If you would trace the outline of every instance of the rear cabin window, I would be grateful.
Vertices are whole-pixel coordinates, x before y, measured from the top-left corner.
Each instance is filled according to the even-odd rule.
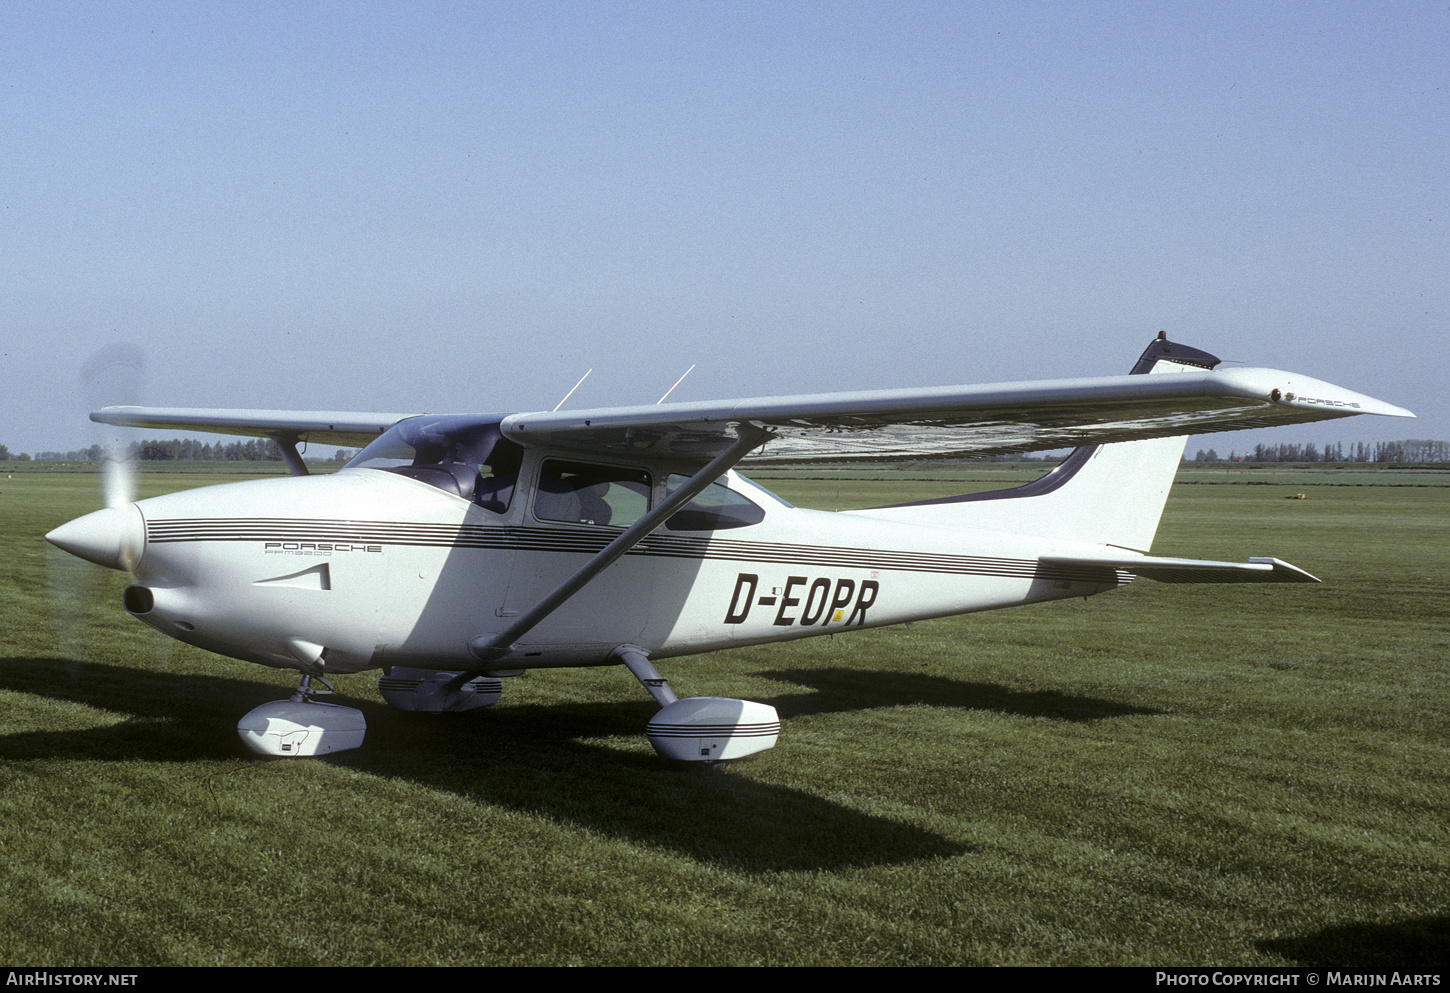
[[[535,516],[542,520],[582,524],[627,527],[641,518],[649,510],[651,482],[648,472],[631,468],[554,460],[546,460],[543,464],[534,507]]]
[[[666,526],[671,531],[704,531],[737,528],[755,524],[764,519],[764,510],[742,495],[719,483],[712,483],[681,510],[667,519]],[[673,492],[685,484],[690,478],[682,474],[671,474],[666,481],[667,492]]]

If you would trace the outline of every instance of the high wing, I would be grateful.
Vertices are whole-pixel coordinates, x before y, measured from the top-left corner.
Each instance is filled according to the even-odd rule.
[[[1307,377],[1271,369],[1238,368],[1155,376],[1134,375],[975,386],[845,393],[510,415],[501,422],[502,433],[520,444],[597,453],[608,450],[648,457],[709,457],[732,443],[746,423],[765,427],[777,437],[746,460],[756,464],[825,460],[969,457],[1038,451],[1103,443],[1300,423],[1367,413],[1413,418],[1408,410]]]
[[[90,415],[91,420],[112,425],[152,429],[193,431],[357,447],[365,446],[397,422],[417,414],[262,410],[114,406],[100,409]]]
[[[513,414],[501,419],[502,434],[525,446],[650,458],[709,460],[738,441],[744,424],[764,427],[775,437],[747,460],[756,464],[827,460],[970,457],[1039,451],[1084,445],[1302,423],[1367,413],[1413,418],[1408,410],[1302,375],[1262,368],[1234,368],[1158,376],[1134,375],[1004,384],[822,394],[659,405]],[[93,421],[123,426],[236,434],[312,443],[363,446],[409,414],[110,407],[92,413]]]

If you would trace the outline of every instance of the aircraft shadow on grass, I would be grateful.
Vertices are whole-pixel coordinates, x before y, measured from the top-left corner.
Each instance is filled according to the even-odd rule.
[[[1166,711],[1129,705],[1111,700],[1046,691],[1024,692],[993,684],[969,682],[938,676],[865,670],[857,668],[813,668],[759,672],[759,677],[808,687],[814,692],[777,696],[770,701],[784,718],[806,715],[915,705],[1010,714],[1023,717],[1086,722],[1132,715],[1162,715]]]
[[[1429,972],[1442,973],[1450,967],[1450,916],[1436,916],[1389,923],[1355,922],[1327,927],[1311,934],[1260,940],[1254,943],[1260,951],[1280,956],[1308,967],[1353,969],[1403,973]]]
[[[702,768],[673,769],[645,750],[626,751],[589,740],[617,737],[636,741],[656,706],[650,701],[520,705],[467,715],[405,714],[378,703],[350,699],[365,714],[369,727],[366,747],[315,759],[376,775],[407,780],[486,804],[526,812],[746,871],[812,871],[941,859],[969,852],[971,847],[905,823],[849,809],[802,791]],[[51,658],[0,658],[0,689],[78,703],[129,718],[94,729],[20,732],[0,737],[0,759],[169,762],[224,761],[250,755],[230,729],[244,709],[276,698],[275,685],[233,678],[192,675],[178,678],[102,664]]]

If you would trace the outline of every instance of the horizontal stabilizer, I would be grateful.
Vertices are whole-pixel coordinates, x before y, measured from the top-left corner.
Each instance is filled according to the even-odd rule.
[[[1245,563],[1150,556],[1106,551],[1102,553],[1047,555],[1040,557],[1044,564],[1058,565],[1105,566],[1164,583],[1319,583],[1318,579],[1305,571],[1276,558],[1268,557],[1252,557]]]

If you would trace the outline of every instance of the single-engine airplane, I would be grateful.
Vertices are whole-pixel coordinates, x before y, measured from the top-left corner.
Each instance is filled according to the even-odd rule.
[[[781,726],[774,707],[714,696],[678,699],[651,661],[714,650],[1101,593],[1142,577],[1164,582],[1318,582],[1309,573],[1272,557],[1238,563],[1163,557],[1148,553],[1188,435],[1374,413],[1413,417],[1409,411],[1296,374],[1252,367],[1218,370],[1214,355],[1157,337],[1127,376],[498,415],[420,415],[105,407],[90,416],[103,424],[268,437],[278,442],[293,476],[225,484],[109,506],[51,531],[48,541],[86,560],[135,574],[122,599],[127,612],[173,638],[219,654],[302,673],[297,693],[252,710],[237,727],[247,746],[262,754],[300,756],[359,747],[366,729],[361,711],[316,700],[330,676],[379,668],[381,695],[404,711],[464,711],[496,703],[504,680],[532,668],[625,665],[660,705],[645,732],[660,755],[713,764],[772,748]],[[983,456],[1075,447],[1069,457],[1042,478],[1010,489],[837,513],[797,509],[735,472],[736,463]],[[337,474],[310,477],[296,446],[301,442],[362,447]]]

